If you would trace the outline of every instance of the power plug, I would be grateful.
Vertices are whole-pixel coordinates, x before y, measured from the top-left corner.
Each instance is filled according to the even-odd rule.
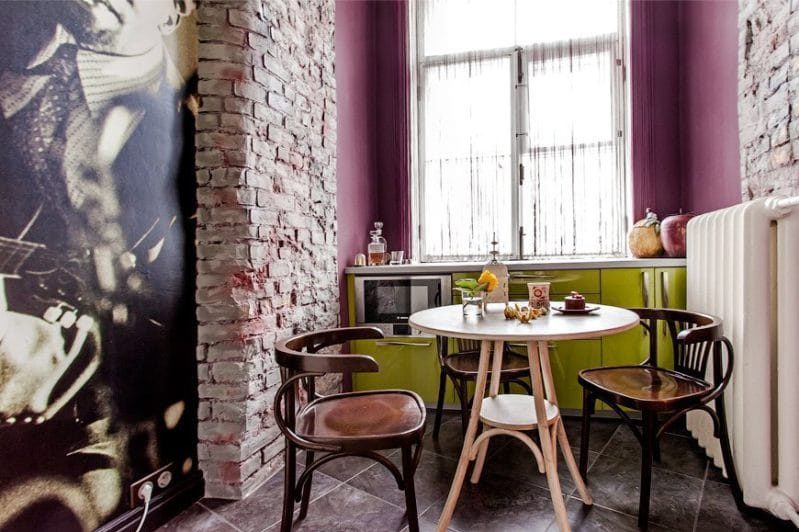
[[[154,486],[152,482],[148,481],[139,486],[138,495],[139,499],[145,502],[145,503],[149,503],[152,496],[154,490]]]
[[[141,532],[143,526],[149,511],[149,506],[152,495],[154,490],[154,484],[150,481],[146,481],[140,486],[137,494],[140,500],[144,501],[144,508],[142,517],[136,530],[136,532]]]

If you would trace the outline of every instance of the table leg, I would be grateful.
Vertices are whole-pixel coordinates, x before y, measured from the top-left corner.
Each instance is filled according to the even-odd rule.
[[[464,440],[463,448],[448,497],[439,520],[437,532],[445,532],[449,524],[455,509],[470,460],[471,448],[476,436],[477,429],[482,401],[485,391],[491,345],[491,341],[483,340],[482,342],[472,409]]]
[[[546,416],[544,380],[542,376],[542,359],[548,356],[548,346],[546,341],[528,343],[528,357],[530,365],[534,396],[535,409],[538,422],[539,439],[544,459],[548,485],[556,516],[556,521],[560,530],[565,532],[571,530],[569,523],[559,479],[557,472],[557,448],[553,442],[551,430],[557,430],[556,426],[550,427]]]
[[[582,499],[588,505],[592,505],[592,497],[585,484],[571,450],[562,420],[560,418],[553,429],[556,430],[557,438],[567,466]],[[539,353],[542,367],[542,371],[546,384],[548,392],[548,399],[552,404],[558,405],[556,391],[552,377],[548,344],[545,342],[539,342]]]
[[[501,377],[502,357],[504,346],[504,341],[495,341],[493,347],[492,370],[492,374],[489,392],[490,397],[496,397],[499,392]],[[478,483],[483,469],[487,453],[490,438],[486,438],[480,445],[479,452],[474,465],[472,475],[470,481],[474,484]]]

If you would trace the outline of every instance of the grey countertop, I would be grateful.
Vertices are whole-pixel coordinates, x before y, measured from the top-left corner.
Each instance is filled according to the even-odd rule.
[[[560,257],[551,259],[504,261],[510,271],[529,270],[591,269],[667,267],[681,267],[686,265],[686,258],[657,258],[651,259],[623,258],[570,258]],[[372,275],[415,274],[444,273],[479,271],[485,266],[485,262],[445,262],[440,263],[415,263],[399,265],[371,266],[358,267],[349,266],[344,269],[345,274]]]

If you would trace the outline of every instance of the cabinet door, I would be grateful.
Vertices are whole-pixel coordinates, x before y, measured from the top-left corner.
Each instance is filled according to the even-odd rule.
[[[654,270],[649,268],[602,269],[601,280],[601,303],[626,308],[635,307],[651,307],[654,303]],[[646,331],[641,327],[637,327],[631,330],[602,338],[602,366],[613,366],[639,364],[647,357],[648,347],[648,339]]]
[[[686,309],[686,269],[681,267],[675,268],[655,268],[655,306],[661,308]],[[673,344],[669,336],[666,324],[661,322],[658,326],[658,365],[662,367],[673,368],[674,355]]]
[[[394,337],[381,340],[364,340],[351,342],[353,353],[369,355],[375,358],[381,369],[376,373],[353,373],[353,389],[357,391],[383,389],[406,389],[418,393],[427,404],[435,405],[438,395],[440,368],[436,351],[437,345],[435,338],[418,338]],[[455,403],[455,398],[450,383],[448,383],[445,398],[445,403]]]
[[[570,341],[560,341],[550,344],[550,363],[559,406],[562,409],[569,409],[580,410],[582,406],[582,389],[577,380],[577,375],[580,370],[588,368],[601,366],[602,345],[600,340],[572,340]]]

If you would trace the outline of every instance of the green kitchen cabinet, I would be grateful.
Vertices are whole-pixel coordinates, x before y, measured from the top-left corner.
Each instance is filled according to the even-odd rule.
[[[412,390],[419,394],[428,405],[435,405],[438,397],[440,370],[437,353],[437,343],[435,338],[425,337],[391,337],[380,340],[361,340],[352,342],[351,348],[354,353],[372,356],[379,363],[380,371],[376,373],[353,373],[353,390],[400,389]],[[445,403],[455,403],[455,396],[451,383],[448,382],[445,394]]]
[[[561,409],[581,410],[582,406],[582,388],[579,384],[577,378],[578,372],[583,369],[601,366],[602,350],[602,341],[598,340],[574,340],[553,342],[550,346],[550,365],[559,405]]]
[[[602,304],[628,308],[633,307],[652,307],[655,302],[655,281],[653,268],[623,268],[619,269],[606,269],[602,271],[601,282],[601,300]],[[621,333],[608,336],[602,338],[602,366],[632,365],[641,363],[646,357],[649,343],[647,332],[641,327],[637,327],[631,330]]]
[[[686,268],[655,268],[655,306],[659,308],[667,308],[686,309]],[[674,358],[673,344],[669,338],[668,326],[661,321],[658,325],[659,340],[658,345],[658,365],[667,368],[673,368]]]

